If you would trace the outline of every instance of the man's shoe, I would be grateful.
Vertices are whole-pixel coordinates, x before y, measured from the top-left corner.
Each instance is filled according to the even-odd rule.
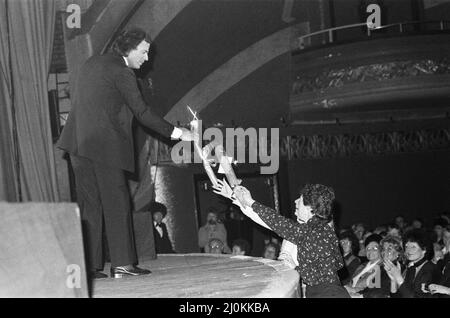
[[[112,267],[111,270],[111,277],[116,278],[121,278],[125,276],[136,276],[152,274],[150,270],[143,269],[136,266],[121,266],[119,267]]]
[[[109,277],[105,274],[99,271],[90,271],[89,273],[89,277],[92,279],[100,279],[107,278]]]

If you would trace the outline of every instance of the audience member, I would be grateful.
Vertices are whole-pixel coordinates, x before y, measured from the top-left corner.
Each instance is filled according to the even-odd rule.
[[[161,203],[157,202],[153,202],[150,208],[151,213],[152,211],[153,223],[154,228],[153,231],[155,244],[156,254],[162,254],[175,253],[173,249],[172,244],[169,237],[166,224],[163,221],[163,220],[167,214],[167,210],[165,205]]]
[[[351,281],[351,284],[346,286],[347,289],[352,296],[353,297],[358,297],[371,298],[380,298],[389,297],[390,294],[391,284],[389,277],[381,265],[382,261],[381,256],[381,248],[380,244],[382,237],[377,234],[373,234],[366,238],[365,242],[367,261],[358,267]]]
[[[357,238],[353,231],[347,231],[339,233],[339,240],[342,251],[343,256],[345,265],[338,273],[342,284],[344,285],[348,284],[351,278],[354,274],[356,270],[361,264],[361,260],[357,257],[359,250],[359,243]]]
[[[224,225],[219,222],[218,213],[215,208],[210,208],[207,215],[206,224],[199,229],[198,235],[199,247],[203,249],[205,253],[210,253],[208,242],[212,239],[215,238],[219,239],[224,245],[224,253],[231,253],[230,249],[226,243],[227,241],[227,232]]]
[[[396,224],[400,230],[400,231],[404,231],[407,226],[407,224],[403,215],[397,215],[394,219],[394,224]]]
[[[392,296],[402,298],[418,298],[429,297],[430,294],[425,291],[429,284],[433,283],[436,276],[436,266],[431,262],[427,260],[427,253],[431,252],[431,244],[425,232],[417,229],[407,232],[405,238],[405,256],[408,263],[404,276],[402,273],[400,264],[395,265],[391,260],[384,260],[384,266],[392,282],[396,286],[397,290]]]
[[[395,223],[391,223],[393,224],[389,224],[388,227],[387,235],[396,237],[401,238],[402,236],[401,228]]]
[[[424,225],[424,223],[422,219],[420,218],[415,218],[412,222],[412,228],[415,229],[422,229]]]
[[[439,276],[440,276],[436,284],[429,284],[429,290],[434,297],[450,298],[450,229],[444,229],[443,233],[443,237],[444,247],[442,250],[442,258],[437,263],[437,268]]]
[[[443,236],[443,231],[447,226],[448,224],[446,220],[441,218],[438,218],[434,221],[433,228],[434,233],[433,238],[433,243],[436,243],[443,244],[442,238]]]
[[[365,257],[364,244],[364,235],[366,234],[366,230],[364,224],[362,223],[357,223],[352,226],[352,229],[358,240],[359,244],[359,251],[358,256],[361,257]]]
[[[208,247],[208,252],[206,253],[215,254],[223,254],[224,252],[224,244],[220,239],[216,238],[211,238],[207,245]]]
[[[232,254],[235,255],[249,255],[250,251],[250,245],[247,240],[243,239],[236,239],[232,244]]]
[[[280,249],[278,244],[271,242],[269,242],[269,243],[265,245],[263,256],[264,258],[273,260],[277,260],[279,255],[279,249]]]

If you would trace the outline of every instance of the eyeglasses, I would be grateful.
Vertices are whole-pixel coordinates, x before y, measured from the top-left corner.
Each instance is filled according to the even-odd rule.
[[[370,251],[375,250],[376,251],[380,249],[378,246],[372,246],[374,247],[366,248],[367,251]]]

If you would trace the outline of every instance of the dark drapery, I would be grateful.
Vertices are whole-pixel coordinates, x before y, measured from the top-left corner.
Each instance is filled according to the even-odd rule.
[[[55,18],[55,9],[56,1],[28,0],[0,0],[0,39],[2,43],[0,54],[0,62],[2,81],[0,87],[0,127],[1,148],[0,165],[0,200],[18,201],[19,186],[23,201],[55,201],[59,199],[49,115],[47,82],[51,59]],[[17,132],[17,140],[12,136],[15,128]],[[18,183],[17,175],[21,175]]]

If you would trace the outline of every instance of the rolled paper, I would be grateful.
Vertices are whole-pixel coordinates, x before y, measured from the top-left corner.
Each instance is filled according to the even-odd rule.
[[[219,185],[217,179],[213,170],[210,162],[207,158],[216,145],[218,145],[219,144],[214,141],[203,147],[202,151],[201,156],[203,160],[203,165],[206,172],[208,176],[214,187],[216,187]]]
[[[233,188],[241,183],[241,180],[237,178],[232,167],[230,162],[228,158],[225,154],[223,148],[224,147],[220,144],[215,147],[215,153],[221,168],[222,168],[224,172],[228,182],[231,188]]]

